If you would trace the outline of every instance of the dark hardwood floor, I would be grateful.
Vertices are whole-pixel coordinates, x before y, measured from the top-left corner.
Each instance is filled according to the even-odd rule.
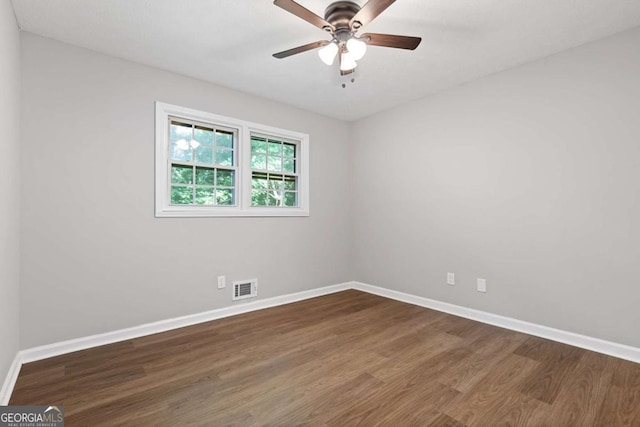
[[[214,426],[291,426],[295,425],[328,426],[378,425],[401,426],[640,426],[640,365],[585,350],[356,291],[344,292],[48,359],[23,365],[10,404],[64,404],[66,426],[130,425],[135,426],[174,426],[191,425]]]

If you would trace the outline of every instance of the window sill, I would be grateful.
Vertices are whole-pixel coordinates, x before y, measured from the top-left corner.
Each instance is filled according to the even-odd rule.
[[[192,208],[170,207],[155,212],[155,217],[162,218],[195,218],[218,217],[309,217],[309,211],[301,208],[280,208],[276,207],[270,208],[252,208],[244,210],[232,207],[226,208]]]

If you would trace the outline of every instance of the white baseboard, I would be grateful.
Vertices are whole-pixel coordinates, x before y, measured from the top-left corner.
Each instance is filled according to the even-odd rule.
[[[20,352],[18,352],[15,357],[10,367],[2,387],[0,390],[0,406],[4,406],[8,405],[9,401],[18,377],[22,364],[20,357]]]
[[[105,333],[60,342],[19,351],[10,368],[0,393],[0,405],[7,405],[23,363],[27,363],[77,351],[167,331],[227,317],[295,302],[346,290],[353,289],[412,304],[512,330],[544,338],[635,362],[640,364],[640,348],[633,347],[556,329],[435,300],[358,282],[348,282],[340,284],[244,303],[239,303],[231,306],[200,313],[169,319]]]
[[[401,292],[358,282],[352,282],[351,287],[357,290],[428,308],[492,325],[563,343],[588,350],[635,362],[640,364],[640,348],[625,345],[557,329],[520,320],[473,309]]]

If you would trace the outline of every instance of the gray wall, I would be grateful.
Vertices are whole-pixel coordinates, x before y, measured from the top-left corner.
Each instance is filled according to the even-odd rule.
[[[0,169],[0,388],[19,347],[19,276],[20,254],[19,243],[20,211],[20,184],[19,177],[20,155],[20,35],[9,0],[0,0],[0,125],[3,135],[0,139],[0,148],[2,155],[2,165]]]
[[[357,122],[353,128],[354,149],[354,279],[385,287],[626,344],[640,346],[640,153],[640,28],[452,89],[440,94]],[[477,277],[488,279],[488,294],[474,291]],[[454,288],[446,285],[446,272],[455,272],[458,283]]]
[[[348,188],[347,124],[288,106],[31,35],[23,34],[23,147],[21,347],[25,348],[231,305],[230,281],[258,277],[260,299],[339,283],[350,279],[348,256]],[[307,218],[202,218],[196,219],[154,218],[154,104],[156,100],[310,134],[310,162],[311,216]],[[216,275],[227,274],[228,288],[221,292],[216,289]]]

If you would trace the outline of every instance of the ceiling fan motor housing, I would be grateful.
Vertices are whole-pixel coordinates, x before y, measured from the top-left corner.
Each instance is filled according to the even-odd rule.
[[[350,25],[351,19],[357,14],[361,7],[357,3],[350,1],[338,1],[329,5],[325,10],[325,20],[331,24],[335,29],[334,36],[340,41],[345,41],[351,33],[359,28],[358,22],[354,22],[354,28],[352,29]],[[330,28],[325,30],[330,31]]]

